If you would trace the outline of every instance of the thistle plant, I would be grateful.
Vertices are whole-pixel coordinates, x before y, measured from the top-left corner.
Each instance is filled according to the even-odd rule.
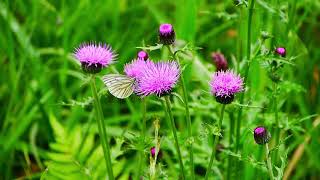
[[[243,79],[238,75],[232,71],[230,70],[226,70],[228,71],[219,71],[214,73],[210,82],[211,92],[212,95],[215,96],[216,101],[222,105],[220,116],[220,118],[217,126],[219,130],[220,131],[221,131],[222,121],[223,121],[224,113],[226,105],[231,103],[234,99],[235,94],[240,92],[244,90],[243,87]],[[216,147],[219,142],[219,136],[215,135],[214,139],[214,143],[212,148],[212,152],[207,170],[206,172],[205,179],[208,179],[210,171],[211,171],[212,165],[216,155]]]
[[[180,69],[179,65],[175,62],[171,61],[161,61],[157,62],[147,61],[142,72],[137,81],[137,86],[136,91],[138,95],[143,96],[155,95],[159,97],[163,97],[165,101],[166,105],[166,112],[170,121],[170,123],[175,142],[175,146],[178,156],[182,178],[185,179],[183,162],[182,160],[180,148],[178,140],[176,127],[172,113],[170,98],[169,96],[177,82],[179,78],[180,74]]]
[[[320,7],[318,1],[310,1],[248,0],[222,1],[191,0],[118,1],[111,0],[103,1],[80,0],[75,3],[50,1],[26,1],[9,0],[0,2],[0,59],[1,63],[0,90],[0,179],[60,179],[64,180],[115,179],[191,179],[270,179],[274,180],[305,179],[319,179],[320,155],[319,146],[320,105],[319,33]],[[107,39],[111,45],[95,43]],[[85,39],[90,43],[77,44]]]
[[[269,174],[271,180],[275,179],[274,178],[274,176],[273,172],[271,159],[270,154],[269,147],[268,143],[271,137],[270,133],[269,133],[265,127],[261,126],[254,128],[254,138],[255,142],[259,145],[265,145],[266,149],[266,155],[267,167]]]
[[[190,118],[188,94],[186,87],[184,78],[183,73],[180,77],[181,85],[182,87],[183,99],[185,107],[186,118],[188,135],[188,143],[189,153],[190,165],[191,179],[195,179],[194,168],[193,146],[194,139],[192,136],[191,117]],[[174,49],[173,45],[176,39],[175,34],[174,27],[170,24],[161,24],[159,28],[159,42],[167,47],[173,59],[181,66],[179,57],[175,51],[174,53]]]
[[[137,81],[139,77],[140,77],[148,60],[149,57],[147,52],[143,51],[139,51],[137,54],[137,59],[136,59],[129,63],[125,65],[124,70],[124,72],[127,76],[132,78],[136,81]],[[146,123],[146,116],[147,110],[146,97],[141,97],[142,109],[142,123],[141,128],[142,146],[143,148],[145,144],[146,134],[146,128],[147,130]],[[139,166],[137,175],[138,174],[139,175],[143,166],[144,159],[144,149],[142,149],[140,155],[138,165]],[[135,88],[137,87],[132,87]]]
[[[93,97],[95,110],[99,133],[100,137],[107,169],[109,179],[114,179],[111,160],[111,154],[108,139],[108,134],[107,136],[105,121],[96,85],[95,74],[101,71],[101,69],[106,67],[115,61],[116,54],[112,51],[111,47],[105,44],[100,44],[91,43],[85,44],[80,45],[80,47],[75,50],[74,56],[81,64],[83,71],[91,75],[90,83]]]

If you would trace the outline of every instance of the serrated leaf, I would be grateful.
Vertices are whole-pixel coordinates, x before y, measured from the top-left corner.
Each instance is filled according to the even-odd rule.
[[[141,47],[135,47],[137,48],[151,51],[157,50],[162,48],[163,46],[163,44],[156,44],[155,46],[151,46]]]

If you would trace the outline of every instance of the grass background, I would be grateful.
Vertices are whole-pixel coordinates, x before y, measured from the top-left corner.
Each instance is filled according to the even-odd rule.
[[[206,130],[201,124],[217,120],[219,106],[208,93],[208,81],[214,69],[210,55],[212,51],[222,51],[226,56],[231,66],[242,74],[246,51],[247,11],[246,6],[235,6],[233,1],[203,0],[150,1],[146,0],[76,0],[0,0],[0,59],[1,63],[0,88],[0,164],[0,179],[28,178],[37,180],[47,168],[47,177],[71,179],[78,177],[78,170],[90,178],[96,179],[104,176],[104,165],[100,147],[96,138],[97,130],[95,123],[91,123],[94,118],[91,109],[90,92],[79,66],[74,60],[71,54],[80,43],[90,41],[107,42],[118,52],[118,63],[100,73],[102,75],[117,70],[121,72],[124,64],[135,57],[139,46],[154,45],[157,41],[157,30],[160,23],[168,22],[173,24],[179,39],[201,48],[185,57],[186,69],[184,74],[188,88],[195,141],[195,160],[197,177],[203,176],[210,153],[209,143],[205,135]],[[279,107],[283,138],[292,135],[280,150],[288,153],[288,162],[294,157],[293,152],[307,137],[311,137],[290,179],[318,179],[320,170],[319,128],[312,125],[316,118],[300,119],[320,112],[319,78],[320,38],[320,1],[316,0],[299,1],[257,0],[254,10],[252,32],[252,43],[253,49],[258,45],[262,31],[268,32],[274,37],[266,41],[266,47],[271,49],[277,46],[285,46],[288,52],[287,57],[295,64],[285,66],[281,71],[281,77],[287,83],[282,83],[279,98]],[[141,109],[139,98],[134,96],[127,100],[119,100],[112,97],[104,90],[104,86],[99,82],[106,121],[110,135],[114,137],[111,141],[113,148],[113,157],[117,159],[114,168],[119,179],[126,179],[134,175],[137,159],[135,149],[141,149],[138,136],[140,127]],[[250,72],[248,85],[251,94],[245,98],[245,104],[267,108],[263,110],[256,108],[246,108],[243,119],[241,156],[244,164],[241,174],[242,179],[251,179],[255,176],[268,177],[262,164],[261,148],[254,144],[251,132],[255,126],[262,124],[272,127],[274,120],[272,114],[272,97],[268,89],[272,85],[266,70],[262,65],[263,58],[253,60]],[[148,103],[148,128],[150,143],[145,147],[146,155],[152,145],[153,131],[152,123],[156,117],[162,120],[160,130],[163,140],[164,157],[161,176],[176,177],[178,170],[177,159],[171,156],[175,153],[170,135],[161,106],[155,98],[149,98]],[[187,170],[186,130],[184,119],[184,110],[178,99],[174,98],[174,112],[180,134],[182,149]],[[228,115],[225,119],[223,127],[228,129],[231,124],[236,105],[227,108]],[[150,51],[150,56],[154,59],[168,59],[168,51]],[[225,169],[226,162],[214,166]],[[215,168],[218,175],[226,173]],[[229,153],[222,153],[221,157],[227,157]],[[222,144],[229,144],[226,137]],[[146,173],[148,162],[144,162]]]

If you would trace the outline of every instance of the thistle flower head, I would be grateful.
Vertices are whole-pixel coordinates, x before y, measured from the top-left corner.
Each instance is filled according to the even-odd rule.
[[[156,96],[161,96],[171,92],[172,88],[174,87],[178,80],[180,75],[180,70],[179,66],[176,62],[172,61],[162,61],[158,62],[146,61],[144,67],[142,72],[141,70],[141,74],[142,75],[137,78],[137,84],[136,93],[139,95],[143,96],[147,96],[153,94],[158,95]]]
[[[217,72],[218,71],[223,70],[227,70],[228,68],[228,63],[226,59],[223,54],[218,52],[215,52],[211,54],[211,56],[213,60],[216,67]]]
[[[132,62],[125,65],[124,70],[125,74],[130,77],[137,79],[137,78],[142,75],[141,74],[146,64],[146,61],[140,58],[133,60]]]
[[[172,25],[170,24],[161,24],[159,28],[159,40],[161,44],[168,45],[173,44],[175,40],[175,32]]]
[[[254,139],[256,143],[261,145],[264,144],[268,143],[271,137],[271,135],[267,130],[265,127],[261,126],[257,127],[254,130]]]
[[[110,46],[106,44],[100,44],[102,43],[97,44],[93,43],[85,43],[76,48],[76,49],[74,53],[74,57],[81,63],[82,67],[83,70],[88,73],[97,73],[101,71],[101,69],[107,66],[112,63],[115,59],[116,55],[112,50]]]
[[[139,59],[147,60],[149,57],[147,52],[142,50],[138,52],[137,57]]]
[[[228,70],[226,71],[219,71],[214,73],[210,82],[211,89],[211,93],[215,96],[217,101],[224,104],[228,104],[231,103],[234,97],[234,94],[243,91],[243,81],[241,77],[233,72],[233,71]]]
[[[286,55],[286,49],[283,47],[277,47],[275,51],[277,54],[283,57],[287,56]]]

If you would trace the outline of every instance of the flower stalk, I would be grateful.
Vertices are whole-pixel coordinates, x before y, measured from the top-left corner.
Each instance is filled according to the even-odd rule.
[[[251,63],[251,28],[254,3],[256,1],[252,0],[251,0],[250,7],[249,6],[248,22],[247,41],[247,63],[245,71],[244,80],[244,84],[248,83],[247,82],[249,71]],[[237,153],[239,149],[240,139],[240,135],[241,121],[242,111],[242,107],[239,107],[237,119],[236,124],[237,122],[236,131],[236,151]],[[239,103],[242,104],[243,104],[244,98],[244,94],[243,92],[240,96],[240,100]]]
[[[268,143],[265,144],[266,148],[266,153],[267,167],[269,175],[271,180],[274,180],[273,170],[272,169],[272,165],[271,158],[269,152],[270,154],[269,150]]]
[[[185,107],[186,116],[187,126],[188,137],[190,141],[189,145],[189,153],[190,165],[191,179],[195,179],[194,170],[193,146],[192,142],[193,143],[191,119],[189,109],[187,91],[183,75],[181,75],[180,78],[180,80],[182,88],[183,99]],[[178,63],[180,67],[180,60],[176,54],[174,53],[172,45],[167,46],[167,47],[169,51],[175,60],[178,62]]]
[[[274,134],[275,145],[279,144],[280,137],[280,133],[278,116],[278,112],[277,97],[277,82],[274,82],[273,85],[274,93],[273,91],[274,95],[274,115],[276,126]],[[278,150],[275,150],[273,158],[275,163],[277,162]]]
[[[205,180],[209,180],[208,179],[210,173],[211,167],[212,169],[213,160],[215,159],[216,151],[216,147],[219,142],[219,135],[215,135],[213,147],[212,152],[209,163],[206,173],[205,178]],[[226,104],[223,104],[221,111],[220,118],[218,125],[218,130],[220,131],[221,128],[224,115],[225,108]]]
[[[104,121],[104,117],[101,105],[98,94],[96,86],[95,77],[95,75],[92,75],[91,79],[91,83],[90,83],[94,101],[94,105],[96,113],[97,121],[98,125],[99,135],[101,139],[102,149],[103,147],[103,152],[106,164],[107,172],[108,172],[108,176],[110,180],[114,180],[114,177],[112,167],[110,149],[108,141],[108,138],[105,127],[106,127]]]
[[[149,167],[150,173],[150,179],[153,180],[157,179],[156,176],[156,166],[157,160],[160,150],[160,139],[159,134],[160,124],[158,119],[156,119],[153,124],[155,129],[155,144],[154,148],[155,148],[154,156],[151,151],[150,162],[150,169]]]
[[[165,99],[166,107],[166,111],[170,120],[171,127],[173,134],[175,142],[175,146],[178,154],[179,163],[180,165],[180,169],[182,177],[183,180],[185,179],[184,168],[181,153],[177,136],[176,128],[172,112],[171,108],[171,103],[168,95],[163,98]]]
[[[141,99],[142,107],[142,124],[141,135],[142,147],[143,147],[140,153],[138,169],[138,175],[141,174],[141,170],[143,166],[144,158],[145,160],[144,155],[144,149],[146,133],[146,97],[145,97]]]

